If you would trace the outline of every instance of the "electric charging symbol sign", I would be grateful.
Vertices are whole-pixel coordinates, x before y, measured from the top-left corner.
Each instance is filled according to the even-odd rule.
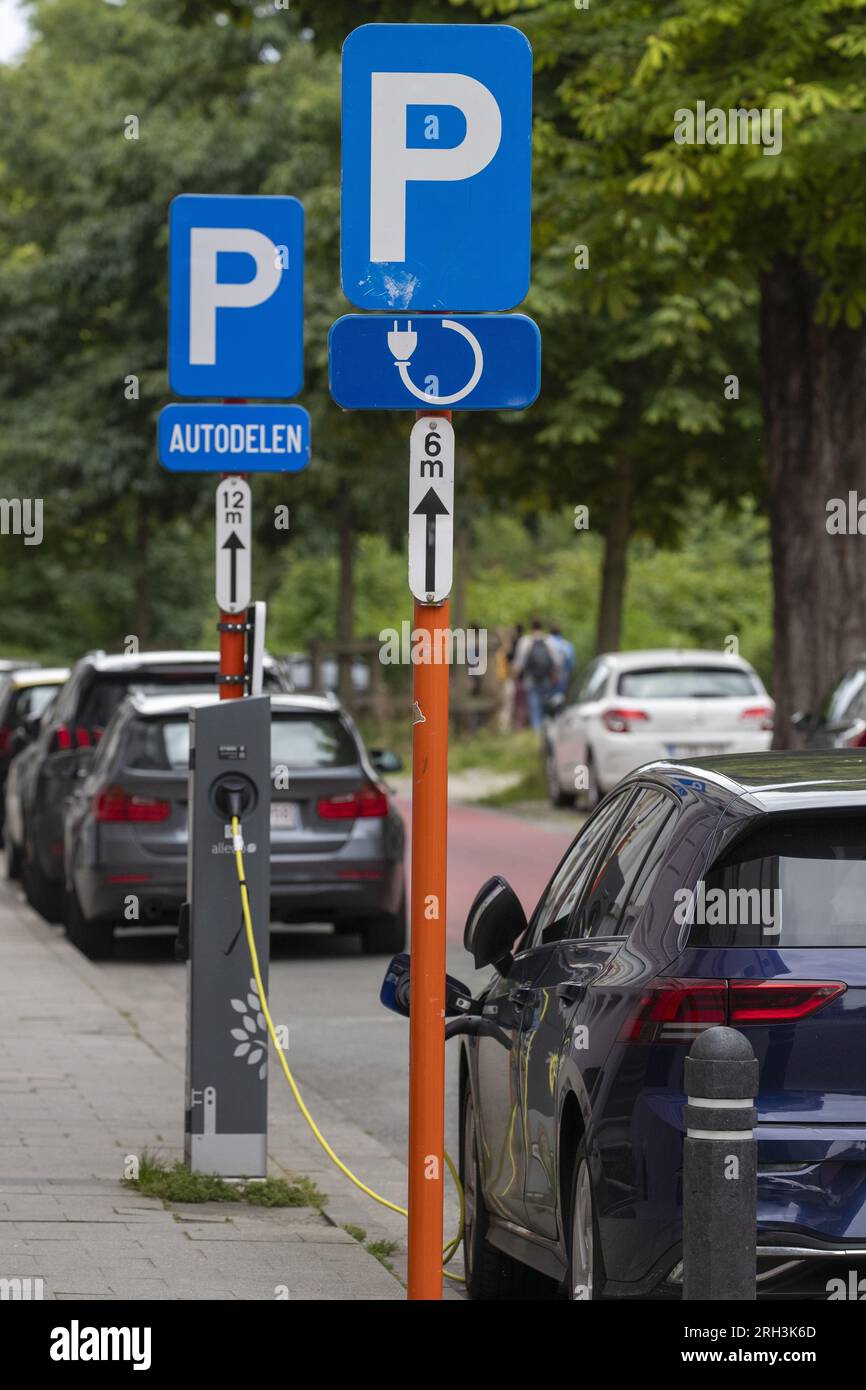
[[[329,338],[330,391],[336,402],[346,409],[386,409],[411,410],[454,407],[462,410],[525,409],[536,400],[540,387],[541,340],[537,325],[528,316],[491,314],[440,317],[426,314],[412,317],[346,315],[331,327]]]

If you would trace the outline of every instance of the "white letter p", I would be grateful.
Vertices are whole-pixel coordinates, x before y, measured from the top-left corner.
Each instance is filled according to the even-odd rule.
[[[474,78],[458,73],[420,73],[372,72],[370,227],[370,258],[373,263],[406,261],[406,187],[409,182],[447,182],[467,179],[481,172],[495,156],[501,142],[502,124],[500,108],[490,90]],[[407,148],[407,109],[416,105],[443,105],[457,107],[466,119],[466,133],[460,144],[452,148]]]
[[[230,228],[192,227],[190,231],[190,297],[189,362],[196,365],[216,365],[216,309],[221,308],[249,308],[263,303],[276,291],[282,276],[282,268],[275,244],[262,233],[250,228]],[[217,258],[219,252],[241,252],[250,255],[255,263],[255,275],[250,281],[242,283],[220,283],[217,278]]]

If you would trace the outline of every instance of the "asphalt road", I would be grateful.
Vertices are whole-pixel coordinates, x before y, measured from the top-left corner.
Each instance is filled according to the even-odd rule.
[[[379,1139],[395,1156],[405,1161],[408,1094],[408,1022],[382,1008],[378,999],[386,959],[363,957],[354,938],[336,938],[327,927],[276,928],[271,939],[270,1001],[274,1019],[290,1024],[290,1059],[299,1081],[327,1096],[352,1122]],[[491,873],[504,872],[530,912],[579,823],[574,813],[563,813],[549,821],[529,821],[507,813],[471,806],[453,805],[449,815],[449,877],[447,911],[448,970],[471,987],[481,980],[461,944],[466,913],[478,888]],[[130,970],[124,981],[143,1006],[173,999],[181,1013],[185,1006],[185,969],[175,964],[170,936],[123,935],[110,971]],[[456,1155],[456,1065],[449,1067],[448,1146]],[[449,1046],[449,1062],[456,1062],[456,1043]],[[408,821],[408,806],[402,801],[400,807]]]

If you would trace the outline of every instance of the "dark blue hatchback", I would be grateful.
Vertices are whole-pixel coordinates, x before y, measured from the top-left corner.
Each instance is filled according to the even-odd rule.
[[[722,1022],[746,1031],[758,1058],[758,1291],[827,1297],[828,1280],[866,1264],[866,756],[847,751],[720,757],[692,764],[656,762],[625,779],[597,808],[559,864],[529,923],[504,880],[492,879],[479,894],[467,924],[467,944],[481,963],[497,967],[482,996],[485,1018],[502,1033],[467,1037],[461,1057],[462,1170],[467,1199],[466,1260],[472,1298],[542,1298],[558,1287],[574,1297],[677,1295],[680,1288],[684,1057],[701,1030]]]

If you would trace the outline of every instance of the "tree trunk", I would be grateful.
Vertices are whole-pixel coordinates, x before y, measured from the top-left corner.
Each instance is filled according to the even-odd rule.
[[[814,710],[820,697],[851,659],[866,648],[866,536],[858,534],[852,534],[830,534],[827,507],[832,498],[848,501],[849,490],[866,497],[866,328],[828,327],[814,322],[821,284],[796,261],[779,259],[761,278],[761,348],[769,478],[769,505],[774,592],[774,692],[777,709],[774,747],[785,748],[798,743],[790,722],[793,712]]]
[[[627,549],[631,530],[634,488],[632,468],[629,460],[623,460],[618,467],[612,488],[609,514],[605,534],[605,544],[595,648],[596,653],[618,650],[620,645],[627,573]]]
[[[351,500],[347,492],[342,493],[338,506],[338,537],[339,569],[336,622],[336,635],[338,643],[351,643],[354,638],[354,574],[355,538]],[[338,694],[342,703],[351,709],[352,699],[352,658],[351,653],[338,657]]]

